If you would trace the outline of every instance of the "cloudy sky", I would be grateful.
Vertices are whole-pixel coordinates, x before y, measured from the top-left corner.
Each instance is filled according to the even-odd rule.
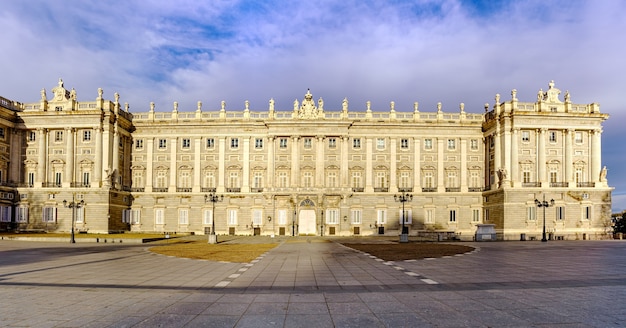
[[[343,97],[348,97],[351,110],[365,110],[365,102],[370,100],[374,111],[387,111],[391,100],[396,102],[396,110],[412,111],[412,102],[419,101],[421,111],[436,111],[436,102],[442,102],[444,111],[456,112],[460,102],[465,102],[466,111],[481,113],[485,102],[493,103],[495,94],[500,93],[504,101],[510,99],[510,90],[516,88],[520,101],[535,101],[538,90],[554,79],[558,88],[570,91],[573,103],[601,103],[601,111],[611,114],[603,133],[603,164],[609,168],[609,184],[616,188],[613,196],[614,210],[626,210],[626,170],[621,168],[626,159],[626,148],[620,128],[626,117],[623,107],[626,42],[626,2],[620,0],[506,1],[476,0],[371,1],[365,0],[274,1],[126,0],[117,1],[3,0],[0,15],[1,64],[0,96],[22,102],[38,102],[40,88],[52,89],[62,77],[67,89],[76,88],[80,102],[95,99],[100,86],[109,100],[117,91],[133,112],[145,112],[153,100],[158,111],[171,111],[173,101],[178,101],[180,111],[194,111],[197,101],[203,101],[203,110],[218,110],[221,99],[226,101],[227,109],[241,110],[248,99],[251,110],[265,111],[270,98],[275,98],[277,110],[291,110],[294,98],[302,99],[308,87],[316,99],[323,96],[326,110],[340,110]]]

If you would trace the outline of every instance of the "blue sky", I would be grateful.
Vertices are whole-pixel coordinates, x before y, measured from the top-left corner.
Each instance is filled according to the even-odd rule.
[[[40,88],[52,89],[61,76],[67,88],[76,88],[79,101],[95,99],[100,86],[108,99],[117,91],[133,112],[146,112],[152,100],[159,111],[170,111],[176,100],[181,111],[194,111],[197,101],[203,101],[203,110],[217,110],[222,99],[226,101],[227,109],[242,110],[247,99],[252,110],[266,111],[270,97],[276,99],[276,110],[290,110],[294,99],[301,99],[309,87],[315,98],[324,97],[326,110],[340,110],[343,97],[349,98],[351,110],[364,110],[366,101],[371,101],[373,110],[387,111],[391,100],[396,102],[396,110],[412,111],[412,102],[419,101],[421,111],[436,111],[436,102],[442,102],[444,111],[456,112],[460,102],[464,102],[466,111],[481,113],[485,102],[493,103],[496,92],[508,101],[511,89],[517,89],[520,101],[534,101],[538,90],[554,79],[558,88],[570,91],[573,103],[601,103],[601,111],[612,115],[605,125],[603,136],[603,164],[609,168],[609,184],[616,188],[613,197],[614,210],[626,210],[626,170],[621,169],[626,157],[626,148],[620,128],[626,117],[622,104],[626,63],[625,59],[626,2],[618,0],[580,1],[475,1],[447,0],[401,1],[332,0],[308,1],[180,1],[168,0],[83,1],[3,0],[0,14],[2,78],[0,82],[0,96],[22,102],[38,101]]]

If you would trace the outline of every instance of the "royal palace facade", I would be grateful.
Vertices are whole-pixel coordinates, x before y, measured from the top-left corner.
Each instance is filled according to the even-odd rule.
[[[494,224],[499,239],[512,240],[540,238],[545,216],[548,236],[557,239],[599,239],[607,237],[610,224],[611,192],[601,160],[601,125],[609,116],[600,112],[599,104],[574,104],[550,82],[547,91],[539,90],[536,101],[520,102],[514,89],[509,100],[501,101],[499,96],[479,114],[465,112],[463,103],[454,113],[443,111],[441,103],[432,112],[420,112],[417,101],[411,110],[396,111],[393,101],[385,111],[372,111],[369,101],[361,111],[351,111],[345,98],[340,109],[325,111],[323,99],[315,100],[309,91],[287,111],[274,111],[274,101],[270,99],[268,111],[251,111],[247,100],[241,110],[227,110],[223,101],[219,110],[203,111],[200,101],[194,111],[179,111],[177,102],[168,112],[156,111],[153,102],[146,112],[130,113],[128,104],[121,104],[117,92],[112,100],[105,100],[101,88],[93,101],[78,101],[75,89],[68,90],[60,79],[49,100],[45,88],[38,102],[25,104],[0,97],[0,228],[4,230],[71,231],[105,233],[125,231],[208,234],[214,226],[216,234],[271,235],[399,235],[403,225],[410,235],[432,231],[445,232],[463,240],[472,240],[479,224]],[[536,200],[554,200],[549,208],[537,206]]]

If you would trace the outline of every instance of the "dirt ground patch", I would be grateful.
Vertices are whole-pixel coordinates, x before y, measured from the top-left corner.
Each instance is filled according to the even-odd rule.
[[[149,250],[156,253],[171,256],[181,257],[195,259],[201,259],[215,261],[219,261],[245,263],[252,261],[260,255],[277,246],[277,243],[265,244],[208,244],[206,240],[196,241],[180,240],[182,241],[173,241],[157,246],[151,247]]]
[[[445,256],[449,256],[466,253],[475,250],[471,246],[436,243],[423,243],[411,242],[409,243],[341,243],[344,245],[351,248],[365,252],[387,261],[395,261],[430,258],[437,258]]]

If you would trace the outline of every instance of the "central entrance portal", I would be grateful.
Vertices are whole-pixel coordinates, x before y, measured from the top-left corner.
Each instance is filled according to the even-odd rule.
[[[316,235],[316,214],[315,210],[311,209],[306,210],[301,210],[299,214],[299,218],[298,233],[300,235]]]

